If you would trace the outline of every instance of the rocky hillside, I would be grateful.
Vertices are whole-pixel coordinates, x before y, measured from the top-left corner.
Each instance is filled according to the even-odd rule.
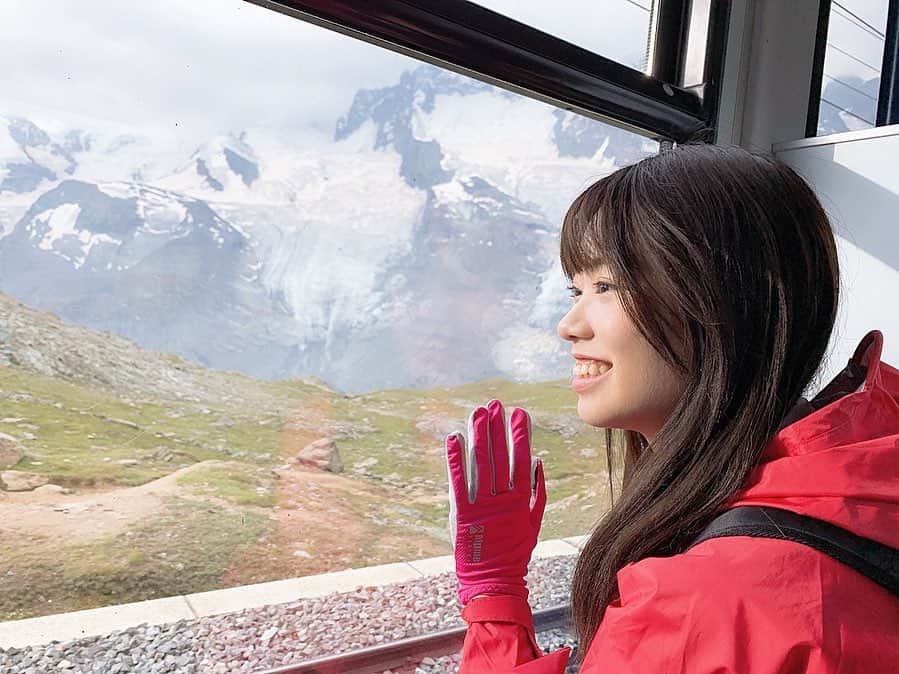
[[[274,403],[279,396],[251,378],[243,375],[204,368],[172,354],[147,350],[124,338],[63,321],[51,314],[33,309],[0,292],[0,364],[108,393],[129,396],[139,400],[160,399],[198,403],[259,406]],[[319,380],[308,378],[293,381],[298,391],[307,391],[330,395],[334,393]]]

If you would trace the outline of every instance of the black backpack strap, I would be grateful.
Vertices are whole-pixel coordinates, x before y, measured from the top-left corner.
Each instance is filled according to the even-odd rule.
[[[689,545],[688,549],[709,538],[733,536],[747,536],[775,538],[797,542],[814,548],[853,568],[899,597],[899,551],[876,541],[859,536],[827,522],[781,509],[757,506],[740,506],[726,511],[715,518]]]

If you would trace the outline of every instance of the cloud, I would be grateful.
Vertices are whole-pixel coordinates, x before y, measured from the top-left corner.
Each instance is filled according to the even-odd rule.
[[[28,113],[24,108],[68,111],[75,115],[138,125],[196,127],[212,133],[258,125],[284,126],[327,123],[331,129],[337,117],[347,109],[357,88],[380,87],[396,81],[401,71],[417,63],[411,59],[239,0],[198,0],[188,3],[172,0],[127,4],[106,0],[83,0],[73,3],[48,0],[4,2],[0,8],[0,62],[7,64],[2,76],[3,97],[18,110],[1,112]]]
[[[262,125],[285,129],[313,126],[330,134],[338,117],[346,112],[357,89],[382,87],[396,82],[401,72],[419,64],[415,60],[257,6],[243,0],[157,0],[151,3],[123,3],[116,0],[7,0],[0,5],[0,62],[5,64],[0,80],[4,98],[2,114],[100,120],[117,125],[178,129],[181,133],[204,136]],[[643,12],[624,0],[558,2],[495,0],[484,4],[554,33],[627,62],[642,54],[646,18]]]

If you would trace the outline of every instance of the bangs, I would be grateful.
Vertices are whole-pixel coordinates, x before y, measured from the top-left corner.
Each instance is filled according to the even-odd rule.
[[[571,280],[576,274],[592,270],[610,261],[611,237],[606,222],[608,183],[608,177],[595,183],[578,196],[569,208],[563,220],[560,239],[560,257],[562,268],[567,278]]]

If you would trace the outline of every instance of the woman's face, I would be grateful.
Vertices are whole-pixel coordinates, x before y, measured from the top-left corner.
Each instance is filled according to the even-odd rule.
[[[623,309],[618,289],[605,264],[593,271],[577,274],[573,280],[574,305],[557,326],[560,337],[571,342],[574,357],[572,387],[578,395],[578,414],[586,422],[595,427],[627,429],[640,432],[650,441],[670,414],[684,389],[684,382],[640,334]],[[592,376],[582,377],[583,371]]]

